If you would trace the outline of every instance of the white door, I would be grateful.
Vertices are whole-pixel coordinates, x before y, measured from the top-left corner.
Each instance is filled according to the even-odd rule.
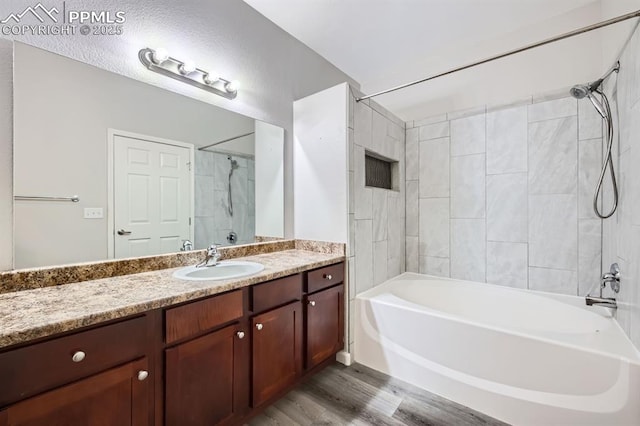
[[[114,212],[114,258],[135,257],[167,253],[179,251],[183,240],[191,238],[191,189],[192,175],[190,164],[192,148],[148,141],[114,134],[114,172],[113,176]]]

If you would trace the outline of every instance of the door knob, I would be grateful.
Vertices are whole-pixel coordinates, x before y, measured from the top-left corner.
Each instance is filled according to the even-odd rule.
[[[263,324],[260,323],[256,324],[257,331],[258,330],[262,330],[263,328]]]
[[[149,374],[148,371],[142,370],[141,369],[138,373],[137,377],[139,381],[143,381],[147,378]]]
[[[240,331],[236,333],[238,338],[241,339],[243,339],[245,337],[245,333],[241,331]]]
[[[316,305],[316,302],[312,300],[313,301],[309,301],[309,305],[313,307],[314,306]]]
[[[328,280],[332,280],[332,275],[330,274],[324,274],[324,278]]]
[[[118,235],[124,236],[125,235],[131,235],[132,233],[131,231],[127,231],[123,229],[121,229],[117,231]]]

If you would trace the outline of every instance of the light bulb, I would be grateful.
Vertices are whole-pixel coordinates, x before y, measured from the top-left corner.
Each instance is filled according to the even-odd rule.
[[[188,60],[179,66],[179,72],[184,75],[188,75],[196,70],[196,66],[194,62],[189,60]]]
[[[208,73],[203,76],[203,80],[205,84],[210,85],[214,85],[219,79],[218,77],[210,73]]]
[[[167,50],[163,48],[159,48],[152,52],[152,61],[157,64],[160,64],[165,61],[169,58],[169,55]]]
[[[226,91],[232,93],[237,92],[237,91],[239,87],[239,82],[236,80],[232,80],[234,81],[227,82],[225,85],[225,87]]]

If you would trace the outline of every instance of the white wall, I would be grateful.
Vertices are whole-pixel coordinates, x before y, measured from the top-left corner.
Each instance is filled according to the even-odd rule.
[[[294,173],[295,238],[345,243],[348,241],[348,216],[347,195],[348,185],[347,162],[348,84],[341,84],[294,102],[294,155],[293,159]]]
[[[600,30],[532,50],[393,93],[374,99],[406,121],[419,119],[437,114],[477,107],[486,104],[502,104],[530,96],[566,89],[579,82],[594,80],[602,73],[602,38]],[[433,75],[532,43],[601,21],[602,17],[599,0],[588,5],[552,19],[515,31],[500,38],[481,43],[474,40],[458,45],[447,44],[446,48],[427,58],[417,56],[411,60],[424,62],[424,70],[421,76],[403,74],[401,68],[395,77],[398,84]]]
[[[283,195],[284,179],[284,167],[282,154],[284,141],[284,129],[264,122],[255,122],[255,177],[256,235],[266,237],[284,237],[284,199]]]
[[[228,142],[222,143],[213,146],[208,150],[221,152],[219,151],[234,153],[243,154],[254,157],[255,153],[255,137],[253,134],[247,136],[241,137]],[[281,136],[284,138],[284,135]]]
[[[170,0],[142,0],[134,2],[124,2],[120,0],[87,0],[82,2],[82,10],[125,10],[127,19],[122,36],[16,36],[15,39],[127,76],[283,127],[285,132],[285,230],[288,237],[293,235],[292,132],[293,128],[292,101],[342,82],[353,80],[323,58],[268,20],[242,1],[207,1],[177,2]],[[137,53],[142,47],[164,47],[177,58],[192,59],[203,69],[213,70],[230,79],[238,79],[242,85],[236,100],[229,100],[148,71],[138,62]],[[0,15],[4,16],[34,5],[28,0],[12,0],[0,3]],[[67,8],[80,6],[67,2]],[[6,186],[10,183],[3,180],[0,185]]]
[[[12,172],[13,152],[13,111],[12,106],[13,96],[12,92],[13,52],[12,43],[0,39],[0,271],[12,268],[13,260],[13,194],[12,190],[13,178]]]
[[[58,55],[20,43],[15,43],[14,117],[15,195],[80,196],[80,203],[52,203],[15,201],[15,267],[22,267],[107,259],[107,129],[111,128],[199,145],[253,131],[254,120],[194,99],[171,92]],[[82,219],[85,207],[100,207],[105,209],[105,219]]]

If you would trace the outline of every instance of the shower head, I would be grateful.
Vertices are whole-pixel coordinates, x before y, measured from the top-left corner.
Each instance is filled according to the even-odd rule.
[[[230,156],[228,156],[228,160],[230,161],[231,166],[231,170],[234,170],[239,168],[238,162]]]
[[[577,99],[582,99],[585,97],[589,94],[589,89],[587,85],[574,85],[570,90],[570,95]]]

